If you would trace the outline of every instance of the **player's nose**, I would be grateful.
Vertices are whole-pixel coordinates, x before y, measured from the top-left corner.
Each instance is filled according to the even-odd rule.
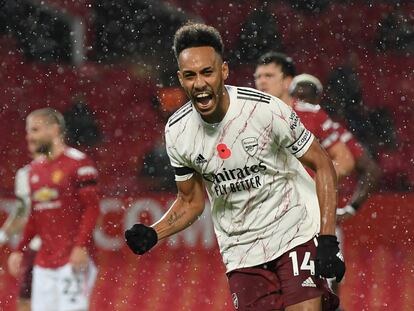
[[[255,84],[257,89],[261,90],[264,86],[265,82],[263,78],[259,77],[255,79]]]
[[[197,90],[204,90],[206,86],[206,82],[205,81],[201,75],[197,75],[194,82],[194,88]]]

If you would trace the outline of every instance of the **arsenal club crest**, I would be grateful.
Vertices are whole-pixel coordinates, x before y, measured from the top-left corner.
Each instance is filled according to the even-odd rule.
[[[256,153],[258,149],[258,141],[256,138],[252,137],[249,137],[244,139],[243,138],[242,142],[244,150],[251,156],[254,156]]]

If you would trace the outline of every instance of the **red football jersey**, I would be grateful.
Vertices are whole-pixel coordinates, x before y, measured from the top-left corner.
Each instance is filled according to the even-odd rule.
[[[67,263],[71,252],[74,246],[81,246],[92,247],[92,233],[99,215],[99,202],[97,190],[97,170],[93,162],[83,153],[73,148],[66,148],[64,152],[55,159],[51,160],[41,156],[30,164],[30,171],[28,175],[30,188],[30,195],[32,204],[31,213],[22,238],[18,246],[18,250],[23,250],[31,239],[36,235],[40,236],[42,244],[35,261],[37,265],[48,268],[54,268],[62,266]]]
[[[336,122],[335,121],[333,126],[335,130],[339,133],[340,139],[342,142],[346,144],[353,156],[355,160],[356,160],[362,156],[364,152],[364,150],[362,146],[350,132],[340,124]]]
[[[308,130],[312,132],[322,146],[326,149],[328,149],[334,145],[339,142],[340,135],[333,127],[334,123],[321,107],[319,105],[315,105],[299,101],[295,101],[293,108],[294,110],[300,118],[301,121]],[[314,177],[315,173],[314,171],[307,167],[305,168],[311,177]]]
[[[345,143],[356,161],[362,156],[364,152],[364,148],[348,130],[339,123],[335,122],[334,127],[338,132],[340,136],[340,140]],[[355,173],[342,179],[338,185],[339,193],[339,204],[338,208],[341,208],[348,204],[351,197],[355,190],[356,185],[358,181],[357,175]]]
[[[333,125],[334,123],[323,109],[319,105],[315,105],[299,101],[296,101],[293,108],[300,118],[302,122],[308,130],[312,132],[318,140],[321,145],[326,149],[328,149],[334,145],[339,141],[339,133],[334,129]]]

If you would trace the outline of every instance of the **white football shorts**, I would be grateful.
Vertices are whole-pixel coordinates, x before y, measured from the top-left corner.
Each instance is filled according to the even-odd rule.
[[[97,268],[91,260],[87,269],[81,272],[75,273],[69,263],[61,267],[53,269],[40,267],[35,265],[33,269],[32,292],[31,305],[32,311],[69,311],[88,310],[89,302],[89,298],[93,288],[97,274]]]

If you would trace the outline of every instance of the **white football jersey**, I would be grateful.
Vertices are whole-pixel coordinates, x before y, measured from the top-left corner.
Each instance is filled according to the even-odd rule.
[[[171,116],[166,126],[166,147],[172,165],[176,171],[176,181],[182,181],[191,178],[194,171],[202,176],[211,203],[213,222],[220,249],[227,271],[262,264],[272,260],[298,245],[311,240],[320,230],[320,211],[314,182],[297,158],[301,157],[309,148],[314,138],[313,134],[304,127],[295,112],[281,100],[251,88],[226,86],[230,99],[230,106],[223,120],[217,124],[205,123],[190,101]]]

